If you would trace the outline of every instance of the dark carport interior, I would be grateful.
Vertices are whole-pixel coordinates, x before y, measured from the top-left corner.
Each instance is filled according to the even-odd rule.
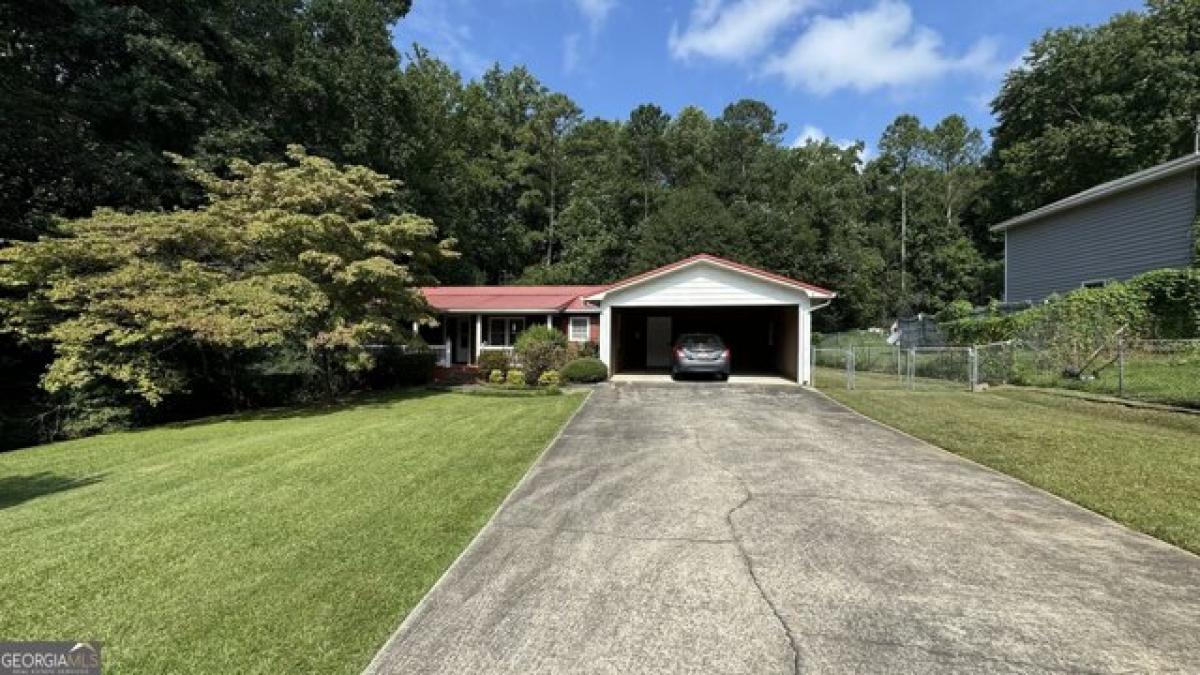
[[[794,306],[740,306],[736,307],[686,307],[614,308],[612,322],[613,336],[613,363],[615,372],[667,372],[671,347],[678,336],[687,333],[712,333],[720,336],[731,351],[732,369],[735,374],[776,374],[795,380],[797,376],[798,342],[798,308]]]

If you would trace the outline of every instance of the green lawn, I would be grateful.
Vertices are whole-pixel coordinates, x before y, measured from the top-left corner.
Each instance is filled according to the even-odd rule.
[[[838,382],[816,380],[822,391],[862,413],[963,456],[1016,477],[1167,542],[1200,553],[1200,415],[1135,408],[1012,387],[998,388],[981,393],[947,390],[845,389],[845,378]]]
[[[0,588],[3,594],[0,639],[99,639],[105,643],[106,672],[357,673],[474,535],[584,397],[481,397],[450,393],[422,392],[369,398],[344,407],[250,415],[48,445],[0,455]]]

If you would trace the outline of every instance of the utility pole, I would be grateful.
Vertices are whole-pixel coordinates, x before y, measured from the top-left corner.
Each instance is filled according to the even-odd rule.
[[[906,245],[907,223],[907,187],[905,178],[902,178],[901,193],[901,296],[902,302],[906,304],[907,299],[906,282]]]

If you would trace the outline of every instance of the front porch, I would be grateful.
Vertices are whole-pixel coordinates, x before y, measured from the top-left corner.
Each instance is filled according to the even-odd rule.
[[[517,313],[448,313],[438,315],[437,324],[416,326],[417,332],[429,345],[438,358],[437,363],[440,367],[447,368],[477,364],[480,353],[487,351],[512,352],[517,336],[528,327],[539,324],[562,328],[556,325],[556,312],[521,312]]]

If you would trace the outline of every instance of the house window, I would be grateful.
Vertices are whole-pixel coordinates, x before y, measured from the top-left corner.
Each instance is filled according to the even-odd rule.
[[[1093,280],[1085,281],[1081,283],[1081,288],[1088,289],[1096,288],[1100,288],[1104,287],[1110,283],[1110,281],[1105,279],[1100,280]]]
[[[572,342],[587,342],[590,338],[590,321],[589,317],[583,316],[573,316],[569,318],[568,335],[568,339]]]
[[[490,317],[488,327],[488,346],[499,347],[508,347],[513,345],[517,336],[525,327],[525,321],[524,317],[511,318],[507,317]]]

